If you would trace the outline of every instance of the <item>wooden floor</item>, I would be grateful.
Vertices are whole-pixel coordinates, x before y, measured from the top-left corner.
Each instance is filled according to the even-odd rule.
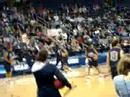
[[[63,97],[116,97],[116,95],[112,81],[110,75],[105,77],[105,78],[96,74],[98,73],[95,70],[91,71],[91,75],[89,78],[86,73],[87,72],[87,68],[83,67],[80,68],[76,69],[73,69],[73,71],[66,74],[66,78],[67,76],[72,84],[73,83],[74,86],[77,86],[70,91],[69,91],[66,87],[61,90],[60,91]],[[21,76],[9,79],[0,79],[0,97],[36,97],[36,88],[35,79],[34,81],[33,75],[28,75],[24,76]],[[106,75],[108,70],[106,66],[104,65],[102,66],[100,66],[100,70]]]

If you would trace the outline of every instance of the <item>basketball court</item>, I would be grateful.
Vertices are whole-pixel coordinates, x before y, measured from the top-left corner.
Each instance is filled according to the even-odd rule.
[[[72,72],[68,72],[67,74],[64,73],[66,77],[68,77],[70,81],[73,85],[74,88],[71,90],[70,90],[67,88],[66,87],[60,90],[60,93],[61,91],[63,97],[116,97],[116,93],[114,89],[110,75],[108,74],[108,70],[106,65],[101,65],[100,68],[100,70],[104,73],[102,74],[106,76],[104,78],[101,74],[100,77],[95,70],[92,70],[91,72],[91,76],[88,77],[87,74],[87,68],[85,67],[76,68],[72,69]],[[33,75],[26,75],[24,76],[20,76],[9,79],[0,79],[0,97],[36,97],[36,86],[35,81]]]

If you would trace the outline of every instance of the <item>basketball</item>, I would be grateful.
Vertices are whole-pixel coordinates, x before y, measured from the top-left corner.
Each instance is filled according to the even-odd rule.
[[[58,89],[60,89],[64,87],[61,81],[57,79],[54,81],[55,88],[56,87]]]

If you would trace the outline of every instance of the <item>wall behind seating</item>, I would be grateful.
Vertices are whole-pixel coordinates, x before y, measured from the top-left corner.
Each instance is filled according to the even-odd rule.
[[[104,2],[108,1],[106,0],[32,0],[33,6],[38,7],[44,7],[56,9],[60,7],[61,4],[66,4],[71,5],[69,4],[74,5],[75,3],[79,4],[83,4],[87,6],[91,6],[95,4],[104,5]],[[130,0],[109,0],[112,1],[112,5],[116,5],[115,6],[118,4],[119,5],[120,4],[124,6],[130,7]]]
[[[97,3],[100,4],[105,0],[33,0],[32,2],[34,6],[35,4],[35,8],[37,5],[37,7],[41,6],[39,7],[44,7],[56,9],[60,7],[61,4],[73,5],[76,4],[83,4],[87,6],[90,6]]]

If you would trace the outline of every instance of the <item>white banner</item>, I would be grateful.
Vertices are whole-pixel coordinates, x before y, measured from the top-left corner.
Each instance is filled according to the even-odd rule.
[[[60,34],[61,32],[62,34],[62,29],[48,29],[47,31],[47,35],[50,36],[59,36]]]
[[[15,65],[14,67],[14,71],[18,71],[29,70],[29,68],[30,70],[29,65],[25,64],[21,65]]]

